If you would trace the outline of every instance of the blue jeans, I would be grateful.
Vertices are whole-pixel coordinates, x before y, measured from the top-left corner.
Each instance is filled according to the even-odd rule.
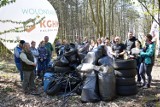
[[[153,65],[149,64],[141,63],[140,67],[139,72],[145,85],[150,85],[151,83],[152,78],[151,73]],[[147,74],[147,82],[146,79],[145,74]]]
[[[20,73],[20,78],[22,82],[23,80],[23,76],[22,67],[21,63],[15,63],[17,68]]]
[[[137,60],[139,59],[135,60],[137,61],[137,68],[136,66],[137,72],[137,82],[140,82],[141,80],[141,76],[139,71],[141,63]]]

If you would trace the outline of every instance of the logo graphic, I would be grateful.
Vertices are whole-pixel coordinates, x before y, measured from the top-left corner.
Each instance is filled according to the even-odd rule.
[[[39,30],[44,31],[50,31],[55,30],[53,29],[59,26],[59,25],[58,21],[50,20],[40,20],[36,22],[36,19],[28,19],[27,21],[23,23],[24,29],[25,31],[29,33],[30,32],[32,31],[37,27],[35,26],[39,24],[41,29]]]
[[[23,23],[24,29],[26,32],[30,32],[34,30],[36,28],[35,24],[35,20],[37,19],[28,19],[27,21]]]

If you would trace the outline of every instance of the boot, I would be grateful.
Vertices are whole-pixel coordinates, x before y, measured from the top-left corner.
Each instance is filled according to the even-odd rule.
[[[146,89],[150,88],[150,84],[147,84],[142,88]]]

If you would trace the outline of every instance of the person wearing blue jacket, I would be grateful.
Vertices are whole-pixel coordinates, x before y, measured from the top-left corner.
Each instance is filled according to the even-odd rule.
[[[23,80],[23,75],[21,63],[20,58],[20,53],[22,52],[23,44],[26,42],[24,40],[20,40],[19,45],[17,45],[14,49],[14,61],[18,71],[20,72],[20,78],[22,82]]]
[[[47,48],[45,46],[45,42],[43,41],[41,41],[39,46],[38,49],[39,56],[38,57],[38,67],[37,74],[38,78],[42,78],[43,76],[43,74],[47,68],[47,64],[48,66],[47,61],[47,54],[48,56]]]
[[[140,53],[140,55],[143,60],[140,66],[140,67],[139,71],[143,81],[143,88],[150,88],[150,86],[152,78],[151,74],[152,68],[154,64],[154,59],[155,49],[155,45],[152,41],[152,36],[149,34],[147,34],[146,37],[146,46],[144,50]],[[147,80],[146,82],[145,73],[147,76]]]

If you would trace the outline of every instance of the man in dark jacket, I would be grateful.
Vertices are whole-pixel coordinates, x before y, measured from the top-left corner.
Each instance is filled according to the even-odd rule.
[[[137,40],[136,37],[134,37],[132,32],[129,32],[128,34],[128,38],[125,42],[126,49],[128,53],[129,55],[130,53],[132,48],[135,48],[135,41]]]
[[[25,94],[30,94],[28,93],[32,94],[36,94],[35,89],[36,88],[34,83],[34,79],[35,77],[34,72],[36,65],[34,62],[34,58],[30,50],[30,44],[28,43],[24,43],[24,47],[22,48],[24,48],[21,53],[20,56],[22,66],[23,76],[24,77],[22,86]]]
[[[44,37],[45,45],[45,46],[47,50],[48,54],[47,53],[47,57],[46,61],[47,59],[46,64],[48,68],[48,65],[51,59],[52,59],[53,51],[53,47],[51,43],[49,41],[49,37],[47,36]]]

